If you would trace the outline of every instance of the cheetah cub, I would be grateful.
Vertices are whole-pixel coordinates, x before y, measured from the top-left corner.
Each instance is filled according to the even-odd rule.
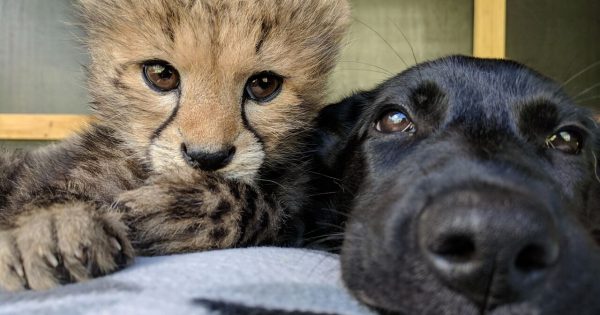
[[[303,204],[305,182],[302,167],[307,135],[316,114],[323,105],[325,87],[349,21],[349,7],[344,0],[78,0],[83,18],[91,60],[88,72],[95,120],[86,131],[57,145],[29,152],[13,152],[0,155],[0,288],[5,290],[46,289],[65,283],[82,281],[118,270],[131,262],[135,254],[154,255],[274,243],[284,238],[285,228]]]

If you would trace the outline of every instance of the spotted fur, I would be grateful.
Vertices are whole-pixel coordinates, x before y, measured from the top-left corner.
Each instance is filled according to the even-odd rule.
[[[130,263],[135,253],[153,255],[280,242],[295,231],[282,230],[302,207],[306,180],[302,171],[306,153],[305,140],[315,116],[322,107],[328,76],[332,69],[349,19],[348,5],[345,0],[79,0],[91,61],[88,71],[95,121],[86,131],[57,145],[29,152],[0,154],[0,288],[12,290],[49,288],[65,282],[79,281],[111,272]],[[235,145],[237,153],[226,167],[210,173],[198,171],[188,164],[182,154],[182,143],[189,143],[207,150],[218,150]],[[181,73],[181,85],[175,92],[161,93],[149,88],[142,75],[142,64],[150,60],[166,60]],[[250,76],[265,71],[276,72],[284,78],[282,91],[274,100],[259,104],[244,97],[244,86]]]

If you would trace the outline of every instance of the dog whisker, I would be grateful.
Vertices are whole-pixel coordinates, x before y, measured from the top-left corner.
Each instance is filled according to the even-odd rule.
[[[308,195],[308,197],[316,197],[320,196],[333,195],[337,193],[337,191],[333,191],[331,192],[327,192],[312,194]]]
[[[339,236],[330,236],[318,238],[312,241],[308,242],[311,246],[314,246],[326,243],[332,241],[340,241],[344,240],[344,239],[343,235]]]
[[[394,75],[395,74],[391,72],[384,68],[373,64],[357,61],[341,61],[341,63],[352,63],[364,65],[376,68],[390,75]]]
[[[380,71],[369,69],[350,68],[340,68],[342,69],[338,69],[338,71],[359,71],[375,73],[382,74],[388,76],[389,76],[389,74],[388,72]]]
[[[576,101],[579,103],[583,103],[588,101],[597,100],[595,99],[600,99],[600,95],[595,95],[595,96],[583,99],[580,99]]]
[[[597,83],[585,89],[573,97],[574,100],[577,101],[579,97],[580,97],[597,88],[598,87],[600,87],[600,82]]]
[[[350,219],[351,218],[351,214],[340,211],[333,208],[324,208],[321,210],[336,214],[343,216],[346,218]]]
[[[278,182],[273,180],[269,180],[260,178],[257,178],[256,181],[264,182],[274,184],[285,190],[288,188],[284,185]]]
[[[310,171],[308,172],[314,175],[320,176],[336,181],[340,181],[341,179],[334,177],[321,173],[313,171]]]
[[[598,128],[599,127],[599,123],[595,118],[591,117],[586,117],[587,120],[591,121],[594,127],[594,128]]]
[[[339,230],[344,231],[345,227],[340,225],[327,223],[320,223],[319,225],[326,227],[327,227]]]
[[[415,51],[413,46],[406,35],[401,29],[398,24],[390,19],[390,20],[395,27],[401,34],[408,45],[411,51],[415,65],[416,65],[419,63],[416,56]]]
[[[572,76],[562,83],[561,88],[563,88],[567,86],[567,85],[575,80],[587,72],[598,66],[600,66],[600,60],[599,60],[595,62],[586,67]]]
[[[304,240],[308,241],[321,240],[325,238],[343,238],[345,234],[345,232],[341,232],[337,233],[333,233],[324,235],[309,237],[304,238]]]
[[[391,45],[391,43],[387,40],[377,31],[372,27],[355,17],[353,19],[357,22],[361,24],[370,30],[378,36],[394,53],[399,59],[407,68],[410,67],[408,64],[395,48]]]

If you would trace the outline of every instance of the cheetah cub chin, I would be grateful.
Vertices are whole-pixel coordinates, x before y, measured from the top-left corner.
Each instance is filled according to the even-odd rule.
[[[303,204],[305,182],[303,171],[306,140],[314,118],[323,105],[326,81],[335,63],[341,41],[349,23],[349,7],[344,0],[80,0],[78,4],[83,17],[91,60],[88,73],[95,119],[87,131],[57,145],[29,152],[13,152],[0,155],[0,288],[5,290],[46,289],[65,283],[82,281],[118,270],[131,262],[135,254],[156,255],[281,242],[291,233],[282,227],[296,215]]]

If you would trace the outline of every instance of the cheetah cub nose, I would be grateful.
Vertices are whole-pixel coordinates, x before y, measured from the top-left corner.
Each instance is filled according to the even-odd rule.
[[[190,166],[205,171],[215,171],[226,167],[232,160],[236,152],[236,148],[232,146],[221,151],[213,152],[192,148],[183,143],[181,147],[182,152],[185,159]]]

